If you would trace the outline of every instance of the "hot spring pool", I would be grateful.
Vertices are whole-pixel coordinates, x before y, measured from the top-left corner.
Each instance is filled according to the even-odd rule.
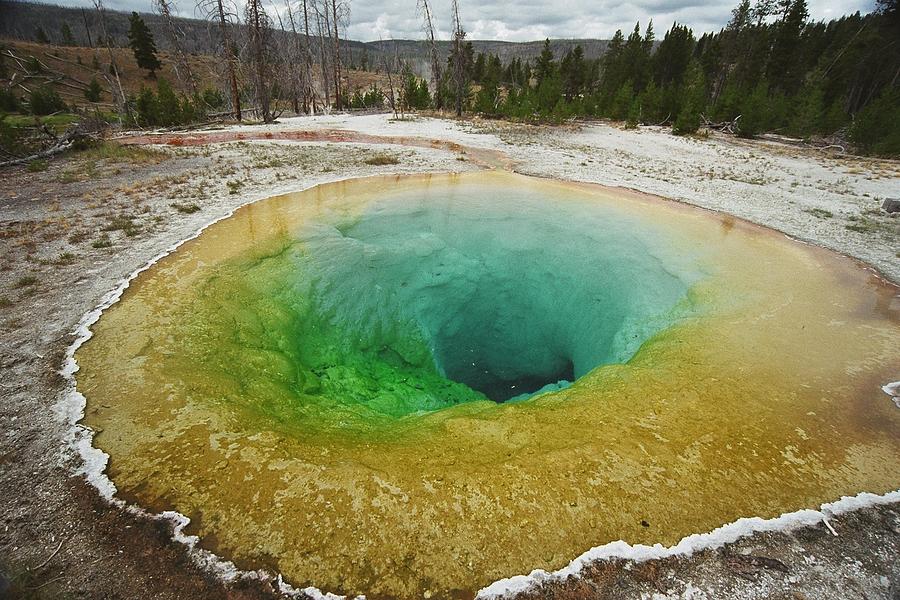
[[[900,309],[896,289],[849,259],[728,217],[628,191],[547,181],[502,173],[353,179],[247,205],[142,273],[93,327],[94,336],[77,351],[77,387],[88,399],[83,423],[97,431],[93,443],[111,456],[107,472],[123,498],[156,510],[174,509],[188,516],[203,545],[245,568],[271,567],[295,585],[376,597],[466,596],[497,579],[541,568],[559,568],[587,549],[613,540],[671,545],[690,533],[707,531],[743,516],[771,517],[864,491],[883,493],[900,487],[900,413],[879,388],[900,375]]]

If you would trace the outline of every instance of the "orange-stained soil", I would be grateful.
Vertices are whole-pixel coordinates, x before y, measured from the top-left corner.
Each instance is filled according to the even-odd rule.
[[[499,151],[465,146],[450,141],[409,136],[380,136],[339,129],[323,129],[319,130],[261,131],[219,131],[132,135],[116,139],[122,144],[147,145],[154,144],[174,146],[195,146],[237,141],[268,140],[281,140],[307,142],[352,143],[397,145],[446,150],[464,156],[473,163],[489,169],[513,169],[514,163],[506,155]]]

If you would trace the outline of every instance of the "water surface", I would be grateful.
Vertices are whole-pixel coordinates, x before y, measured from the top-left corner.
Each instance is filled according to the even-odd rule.
[[[590,547],[611,541],[668,544],[750,514],[770,517],[863,491],[882,493],[900,487],[900,412],[880,390],[900,365],[900,312],[896,289],[849,259],[719,214],[623,190],[539,180],[501,173],[363,179],[328,185],[247,205],[141,275],[94,327],[94,337],[78,351],[78,386],[88,399],[84,423],[98,431],[94,444],[111,455],[109,475],[125,497],[146,506],[188,514],[205,545],[242,566],[276,568],[294,585],[376,597],[468,596],[491,581],[537,568],[556,569]]]

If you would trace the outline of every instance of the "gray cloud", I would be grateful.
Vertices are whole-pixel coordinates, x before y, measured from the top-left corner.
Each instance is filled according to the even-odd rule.
[[[545,38],[610,38],[618,28],[627,35],[640,20],[642,32],[652,18],[657,37],[661,37],[674,21],[690,26],[696,34],[718,30],[726,24],[738,0],[719,0],[704,3],[697,0],[597,0],[593,2],[523,0],[519,2],[460,0],[461,19],[470,39],[488,39],[518,41],[539,40]],[[421,15],[416,7],[416,0],[381,0],[371,1],[351,0],[351,15],[346,34],[351,39],[367,41],[393,38],[417,39],[423,37]],[[874,0],[808,0],[811,19],[824,20],[859,11],[865,13],[872,9]],[[450,39],[450,0],[432,0],[431,4],[439,39]],[[104,0],[109,9],[146,12],[151,10],[150,0]],[[193,2],[182,0],[178,12],[185,17],[195,16]],[[74,6],[90,6],[90,0],[61,0],[62,4]],[[284,0],[267,0],[267,6],[283,6]]]

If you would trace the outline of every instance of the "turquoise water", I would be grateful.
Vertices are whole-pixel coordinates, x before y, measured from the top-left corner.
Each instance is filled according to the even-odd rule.
[[[143,272],[92,328],[95,336],[78,350],[78,387],[88,401],[83,424],[95,430],[94,443],[111,457],[107,473],[124,498],[155,510],[173,509],[191,517],[202,544],[246,568],[276,569],[293,584],[372,598],[470,597],[490,581],[538,568],[557,569],[587,549],[613,540],[666,545],[748,515],[774,516],[865,490],[881,493],[896,488],[900,462],[900,414],[879,387],[895,378],[900,323],[891,307],[898,290],[842,257],[719,214],[629,192],[494,173],[390,177],[336,183],[248,205]],[[575,380],[559,393],[528,395]]]
[[[702,275],[685,249],[677,253],[664,230],[648,227],[618,209],[575,198],[547,210],[545,196],[538,192],[461,185],[390,196],[390,201],[373,201],[362,212],[329,210],[311,224],[294,231],[282,231],[279,250],[232,265],[226,277],[221,270],[208,283],[212,295],[232,294],[228,303],[267,308],[263,311],[291,322],[238,330],[256,332],[256,340],[243,339],[242,346],[277,346],[299,370],[299,391],[397,416],[486,398],[498,402],[526,398],[536,391],[557,390],[602,364],[626,362],[647,338],[682,317],[691,306],[685,302],[690,285]],[[245,293],[257,295],[254,301],[235,291],[234,281],[255,282]]]

